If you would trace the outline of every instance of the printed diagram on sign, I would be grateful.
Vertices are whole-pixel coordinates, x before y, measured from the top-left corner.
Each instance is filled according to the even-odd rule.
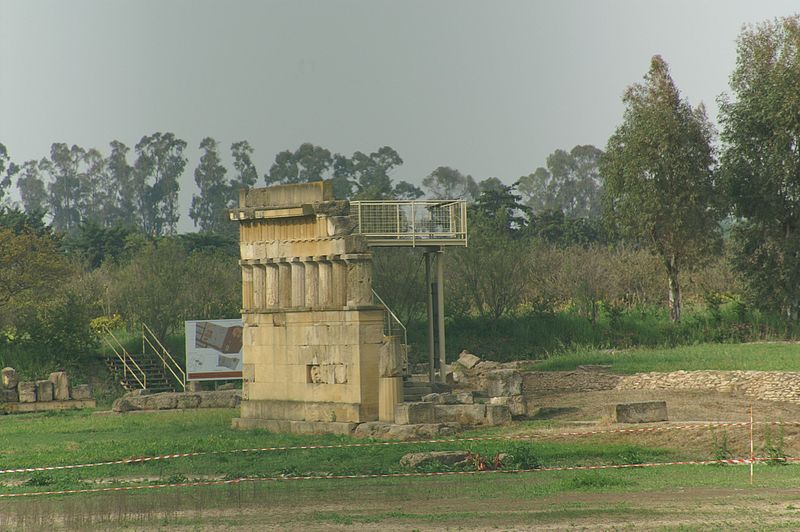
[[[218,320],[186,321],[186,342],[187,364],[190,380],[241,378],[243,335],[243,326],[241,320]]]

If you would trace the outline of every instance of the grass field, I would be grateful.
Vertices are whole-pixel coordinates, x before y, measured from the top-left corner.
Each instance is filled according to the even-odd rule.
[[[683,526],[704,515],[708,522],[743,523],[749,526],[794,524],[789,493],[796,484],[797,466],[757,466],[756,486],[750,488],[746,468],[733,466],[675,466],[641,469],[515,473],[480,473],[462,476],[330,480],[258,481],[266,477],[413,472],[398,465],[404,453],[426,450],[468,449],[489,457],[499,452],[513,452],[545,467],[599,464],[624,464],[706,458],[714,451],[706,445],[695,448],[654,444],[636,438],[608,441],[594,436],[572,441],[496,441],[425,444],[410,442],[395,446],[218,454],[138,464],[106,466],[66,471],[8,474],[0,475],[0,494],[119,486],[140,487],[159,484],[250,477],[256,479],[242,484],[129,492],[38,497],[34,499],[0,499],[0,528],[134,529],[267,528],[279,529],[392,528],[513,528],[533,524],[651,523],[641,516]],[[229,427],[236,410],[200,410],[122,415],[95,415],[85,412],[0,417],[0,468],[83,463],[177,452],[227,450],[258,447],[365,442],[337,436],[289,436],[256,431],[234,431]],[[560,429],[551,422],[528,422],[467,433],[461,436],[502,436],[514,433]],[[748,514],[729,514],[722,503],[733,495],[742,507],[753,506]],[[665,499],[658,511],[643,513],[641,508],[656,499]],[[696,511],[687,514],[675,500]],[[424,473],[448,468],[421,469]],[[774,501],[782,511],[776,516]]]
[[[526,368],[541,371],[572,371],[580,365],[598,364],[611,366],[611,372],[629,374],[641,372],[665,372],[681,370],[748,370],[771,371],[800,371],[800,343],[778,342],[764,342],[762,343],[730,344],[703,344],[670,348],[644,348],[618,351],[610,350],[581,350],[552,356],[545,360],[530,363]]]

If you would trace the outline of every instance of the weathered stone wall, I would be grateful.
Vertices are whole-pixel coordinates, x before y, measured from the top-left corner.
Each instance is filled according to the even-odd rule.
[[[734,371],[679,371],[667,373],[643,373],[622,377],[615,389],[660,390],[676,389],[697,390],[709,390],[718,392],[739,393],[755,399],[800,403],[800,373],[796,372]]]
[[[586,392],[608,390],[614,389],[624,377],[602,371],[580,370],[565,372],[523,372],[523,395],[530,396],[545,395],[563,393]]]

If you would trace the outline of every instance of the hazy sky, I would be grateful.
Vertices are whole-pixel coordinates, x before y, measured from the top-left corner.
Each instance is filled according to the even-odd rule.
[[[703,101],[715,119],[717,96],[724,91],[735,62],[737,36],[742,26],[800,11],[798,0],[542,1],[390,1],[55,0],[0,0],[0,138],[15,161],[45,157],[54,141],[108,150],[108,142],[117,138],[132,147],[143,135],[167,130],[188,141],[190,161],[182,184],[182,230],[192,227],[186,211],[194,189],[193,176],[202,137],[213,136],[227,151],[231,142],[246,139],[253,145],[260,174],[266,172],[276,152],[308,141],[348,155],[357,150],[368,152],[387,144],[396,149],[405,162],[392,177],[417,183],[438,165],[452,166],[480,180],[494,175],[509,183],[542,165],[551,151],[584,143],[603,147],[622,117],[621,95],[627,85],[642,79],[652,54],[661,54],[670,65],[676,83],[693,104]]]

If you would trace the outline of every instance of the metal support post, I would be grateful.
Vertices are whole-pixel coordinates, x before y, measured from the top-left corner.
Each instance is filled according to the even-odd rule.
[[[440,369],[440,382],[446,384],[445,338],[444,307],[444,267],[443,263],[444,257],[444,251],[441,247],[436,255],[437,273],[437,309],[438,331],[438,342]]]
[[[424,252],[425,262],[425,271],[426,279],[425,283],[427,295],[427,309],[428,331],[428,351],[429,373],[429,383],[435,382],[435,364],[434,341],[434,325],[433,306],[432,283],[432,271],[433,253],[429,251]]]

